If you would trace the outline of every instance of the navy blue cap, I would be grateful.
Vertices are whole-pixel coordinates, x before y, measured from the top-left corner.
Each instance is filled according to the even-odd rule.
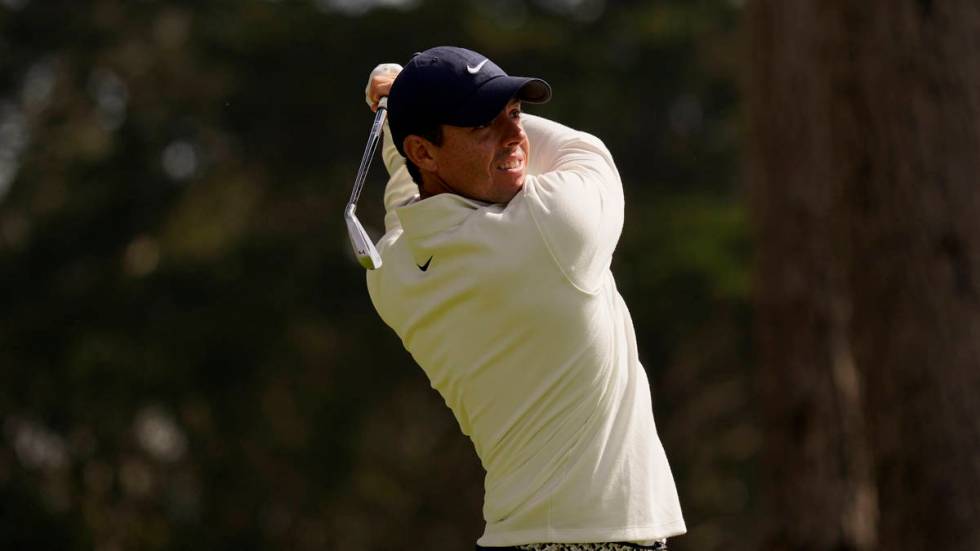
[[[551,98],[551,88],[543,79],[509,76],[500,67],[479,53],[459,47],[441,46],[414,55],[395,79],[388,96],[388,118],[393,140],[399,152],[404,156],[403,141],[407,136],[439,124],[467,127],[481,126],[490,122],[500,113],[511,99],[516,98],[529,103],[545,103]]]

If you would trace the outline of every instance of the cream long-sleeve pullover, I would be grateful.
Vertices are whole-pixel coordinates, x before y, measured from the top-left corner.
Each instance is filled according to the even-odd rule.
[[[486,471],[484,511],[486,530],[477,543],[488,547],[544,542],[649,541],[683,533],[685,528],[674,483],[654,422],[649,383],[637,353],[633,323],[609,267],[622,228],[624,201],[620,176],[606,147],[596,137],[526,113],[522,118],[531,147],[524,187],[508,204],[487,204],[446,192],[420,201],[417,188],[387,135],[382,155],[391,177],[385,191],[386,234],[377,245],[384,265],[366,276],[370,295],[382,319],[394,330],[454,414],[463,432],[470,437]]]

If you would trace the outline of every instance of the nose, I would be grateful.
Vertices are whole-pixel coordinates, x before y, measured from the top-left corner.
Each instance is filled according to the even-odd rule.
[[[509,116],[505,113],[503,117],[503,130],[502,132],[503,144],[508,147],[516,146],[522,142],[525,138],[525,133],[521,121],[519,117],[513,117]]]

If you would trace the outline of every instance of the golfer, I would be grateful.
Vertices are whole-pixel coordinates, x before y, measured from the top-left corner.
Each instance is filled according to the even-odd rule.
[[[620,178],[610,153],[597,137],[522,112],[523,104],[548,102],[552,90],[544,80],[509,76],[486,56],[458,47],[437,47],[415,55],[395,78],[381,70],[373,72],[366,93],[370,105],[387,95],[390,130],[385,133],[383,155],[390,178],[384,194],[386,233],[377,245],[384,265],[367,273],[368,290],[379,315],[396,333],[453,412],[462,431],[471,438],[486,473],[483,514],[487,525],[476,549],[573,550],[666,549],[665,538],[686,532],[674,483],[654,422],[649,384],[638,356],[633,324],[609,267],[623,225],[624,201]]]

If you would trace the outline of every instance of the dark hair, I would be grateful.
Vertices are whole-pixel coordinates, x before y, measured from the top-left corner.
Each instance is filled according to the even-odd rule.
[[[418,131],[414,131],[410,134],[419,136],[429,141],[438,146],[442,145],[443,135],[442,125],[436,124],[432,126]],[[421,174],[417,166],[405,155],[407,169],[415,182],[418,186],[422,187],[422,179]]]

